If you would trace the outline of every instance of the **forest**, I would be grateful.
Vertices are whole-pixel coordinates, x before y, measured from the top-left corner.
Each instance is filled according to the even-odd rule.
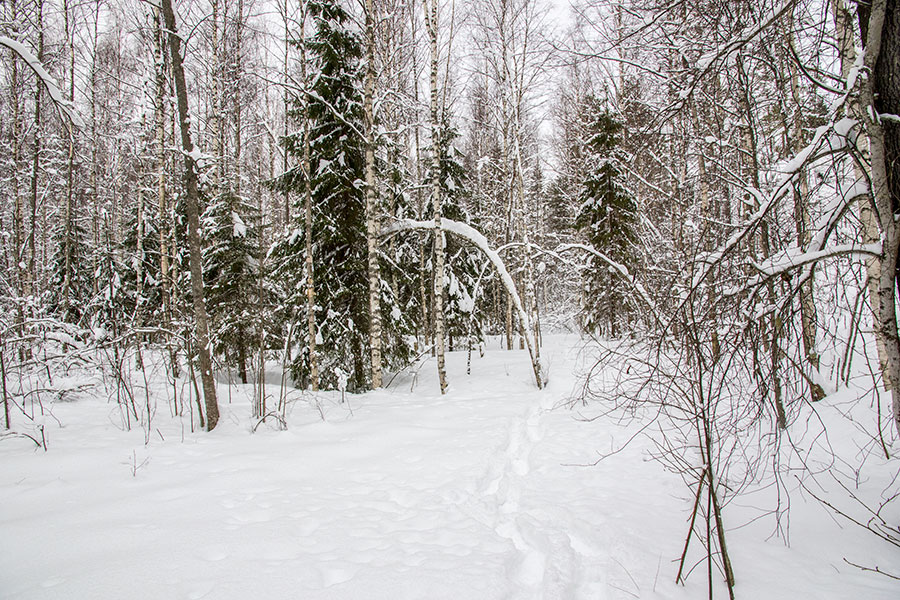
[[[0,483],[0,503],[26,507],[13,484],[51,467],[35,457],[74,452],[91,437],[129,454],[129,478],[187,459],[203,472],[211,455],[264,462],[281,452],[319,456],[319,444],[335,445],[308,474],[330,482],[356,455],[320,426],[337,421],[369,444],[371,469],[389,448],[415,448],[413,410],[455,429],[443,442],[470,438],[473,464],[488,464],[478,502],[493,498],[487,521],[515,560],[497,581],[474,574],[463,598],[779,597],[768,587],[741,594],[738,564],[763,565],[747,549],[757,542],[736,523],[765,524],[772,538],[790,540],[790,507],[853,531],[863,559],[844,555],[833,597],[891,597],[900,576],[900,325],[900,1],[878,0],[1,0],[0,13],[0,368],[3,408],[0,450],[10,471]],[[526,499],[528,490],[583,489],[585,499],[602,488],[602,466],[626,456],[650,458],[665,476],[635,475],[633,496],[679,495],[671,543],[659,556],[674,563],[672,576],[644,557],[640,576],[596,581],[586,574],[616,570],[617,552],[573,536],[594,517],[555,514],[552,527]],[[307,597],[349,597],[369,588],[390,597],[419,598],[441,574],[423,575],[405,596],[390,582],[361,577],[374,560],[317,574]],[[24,558],[0,584],[13,597],[112,597],[119,588],[40,583]],[[146,597],[248,597],[245,592],[151,588]],[[462,458],[430,444],[422,462],[465,473]],[[479,440],[480,413],[497,418],[497,438]],[[21,542],[27,521],[9,516],[0,529]],[[412,476],[388,468],[391,502]],[[584,467],[558,482],[549,476],[564,462]],[[358,485],[360,499],[374,490],[365,479],[320,485]],[[176,436],[189,452],[206,446],[219,452],[178,457]],[[443,480],[439,488],[452,505],[458,490]],[[269,454],[246,440],[269,437]],[[777,593],[829,597],[788,587]],[[350,514],[356,505],[342,496],[335,501]],[[457,413],[442,414],[443,402],[458,402]]]

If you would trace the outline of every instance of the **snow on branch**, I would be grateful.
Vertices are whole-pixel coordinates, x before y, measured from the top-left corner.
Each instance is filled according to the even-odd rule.
[[[793,188],[792,184],[795,178],[806,165],[817,160],[823,156],[833,154],[847,146],[847,140],[858,121],[845,118],[827,125],[818,127],[811,142],[783,167],[784,174],[767,198],[761,191],[754,188],[745,188],[759,201],[759,208],[734,234],[717,250],[701,257],[701,267],[692,280],[691,289],[696,289],[707,278],[714,268],[730,253],[755,232],[766,217],[773,209]],[[820,153],[815,153],[824,143],[828,146]],[[849,201],[844,197],[838,204],[842,205]]]
[[[556,249],[555,253],[561,253],[574,250],[578,250],[586,252],[598,258],[604,262],[615,271],[628,283],[634,288],[641,300],[653,314],[655,319],[661,322],[660,314],[656,305],[641,283],[632,275],[626,266],[612,259],[592,246],[581,244],[565,244]]]
[[[679,98],[682,103],[692,94],[701,79],[710,72],[712,67],[717,61],[726,59],[751,42],[763,32],[775,23],[792,8],[797,0],[786,0],[774,8],[768,18],[756,24],[751,24],[741,32],[723,45],[710,52],[705,54],[698,59],[696,64],[699,74],[688,87],[679,92]]]
[[[23,44],[6,36],[0,36],[0,45],[10,49],[20,57],[36,74],[46,88],[58,110],[77,127],[84,127],[84,122],[74,109],[71,101],[66,100],[53,77],[48,73],[36,56]]]
[[[472,227],[464,223],[445,218],[441,218],[441,230],[454,234],[469,241],[480,249],[492,264],[503,282],[512,300],[520,321],[522,335],[525,340],[534,368],[536,385],[542,388],[547,377],[534,353],[534,345],[536,341],[531,339],[530,334],[532,329],[529,317],[524,308],[512,278],[505,266],[497,251],[493,250],[485,236]],[[411,219],[401,219],[384,229],[381,236],[389,236],[406,230],[432,230],[436,228],[434,220],[419,221]]]
[[[754,268],[768,276],[774,276],[795,268],[819,261],[830,257],[842,255],[863,255],[880,256],[883,246],[879,243],[861,245],[855,244],[847,244],[835,246],[804,252],[797,248],[790,248],[759,263],[753,263]]]

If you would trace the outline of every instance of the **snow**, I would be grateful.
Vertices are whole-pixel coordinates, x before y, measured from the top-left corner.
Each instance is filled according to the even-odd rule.
[[[781,273],[797,266],[819,261],[825,258],[833,256],[847,254],[851,255],[880,256],[881,252],[881,242],[872,244],[844,244],[813,251],[804,252],[802,249],[794,247],[777,254],[767,260],[754,264],[755,268],[767,275],[775,275]]]
[[[0,536],[0,594],[9,599],[217,598],[391,599],[645,599],[686,600],[707,596],[702,564],[683,587],[673,583],[691,508],[691,490],[647,455],[654,445],[643,436],[594,465],[600,453],[610,453],[639,432],[637,427],[598,417],[606,406],[564,407],[577,387],[576,373],[591,365],[575,337],[549,336],[544,350],[558,374],[543,391],[532,386],[525,351],[489,350],[483,359],[473,358],[471,378],[465,375],[466,352],[448,353],[449,394],[440,396],[433,359],[415,373],[400,373],[389,388],[340,400],[340,394],[291,391],[287,431],[263,424],[251,435],[249,416],[253,385],[234,386],[228,395],[221,379],[222,418],[216,431],[191,433],[188,417],[172,418],[160,399],[148,444],[141,430],[124,431],[117,425],[116,406],[95,394],[51,406],[62,427],[47,421],[49,452],[38,451],[25,439],[6,439],[0,446]],[[740,598],[896,599],[896,581],[849,566],[843,559],[898,571],[900,557],[873,537],[832,518],[808,495],[792,490],[791,547],[770,536],[772,521],[758,518],[758,498],[744,498],[724,509]],[[845,397],[818,408],[836,449],[866,441],[836,413]],[[161,380],[151,384],[153,396],[165,399]],[[725,596],[724,586],[717,580],[716,597]],[[880,476],[896,470],[888,463]]]
[[[233,237],[245,237],[246,235],[247,229],[246,225],[238,213],[233,210],[231,214],[233,225]]]
[[[0,46],[5,46],[20,56],[25,63],[29,66],[43,83],[57,108],[77,127],[84,127],[84,123],[80,116],[74,109],[71,101],[65,99],[55,80],[47,71],[35,55],[24,45],[19,41],[0,35]]]

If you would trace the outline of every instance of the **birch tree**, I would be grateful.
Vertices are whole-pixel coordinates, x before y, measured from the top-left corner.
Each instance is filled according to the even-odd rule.
[[[365,54],[364,109],[366,213],[367,262],[369,293],[369,339],[371,370],[371,384],[374,389],[382,386],[382,353],[381,344],[382,334],[380,301],[381,293],[381,276],[378,254],[378,224],[377,191],[375,173],[375,155],[376,139],[374,105],[376,75],[375,54],[375,11],[373,0],[365,0]]]
[[[439,62],[438,47],[438,0],[422,0],[425,13],[426,30],[430,49],[430,129],[432,149],[431,164],[432,173],[431,190],[432,211],[434,219],[434,263],[433,314],[436,358],[441,393],[445,394],[447,385],[444,350],[444,318],[443,305],[444,283],[444,240],[441,226],[442,212],[441,196],[439,134],[440,127],[439,108],[438,69]]]

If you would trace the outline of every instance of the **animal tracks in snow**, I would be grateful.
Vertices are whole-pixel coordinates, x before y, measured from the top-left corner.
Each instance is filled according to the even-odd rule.
[[[511,547],[506,563],[507,579],[514,586],[510,597],[519,598],[561,599],[574,597],[582,560],[582,552],[591,552],[590,545],[580,542],[580,551],[573,546],[566,523],[556,519],[528,501],[528,480],[533,468],[532,456],[545,435],[543,417],[552,407],[551,399],[544,393],[539,401],[532,403],[524,414],[512,419],[508,426],[506,439],[489,460],[477,502],[484,506],[487,513],[487,526],[491,526],[498,536],[508,541]]]

